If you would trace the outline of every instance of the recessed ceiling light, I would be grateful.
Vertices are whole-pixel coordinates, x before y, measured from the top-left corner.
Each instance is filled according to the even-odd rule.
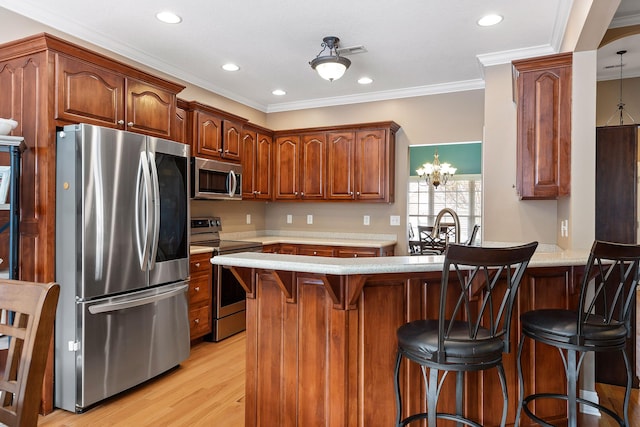
[[[161,21],[165,23],[172,24],[176,24],[181,22],[182,18],[174,13],[169,11],[163,11],[156,14],[156,18]]]
[[[495,25],[499,23],[503,20],[503,17],[499,15],[495,14],[491,14],[484,16],[477,21],[478,25],[483,26],[490,26]]]
[[[226,64],[225,64],[221,67],[226,71],[237,71],[241,68],[237,65],[232,63],[228,63]]]
[[[286,92],[284,90],[280,89],[277,89],[272,91],[272,94],[278,96],[282,96],[286,95]]]
[[[373,82],[373,79],[372,79],[368,77],[360,77],[362,78],[358,79],[358,83],[363,85],[370,84]]]

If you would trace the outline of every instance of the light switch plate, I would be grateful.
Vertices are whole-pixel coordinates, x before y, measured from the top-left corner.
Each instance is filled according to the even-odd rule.
[[[364,215],[363,220],[363,224],[366,225],[370,225],[370,216],[368,215]]]
[[[287,214],[286,217],[286,223],[288,224],[292,224],[292,216],[291,214]]]
[[[398,215],[391,215],[390,218],[390,225],[393,226],[399,226],[400,224],[400,216]]]
[[[309,214],[307,216],[307,224],[313,224],[313,215]]]
[[[246,214],[246,224],[251,224],[251,214]]]

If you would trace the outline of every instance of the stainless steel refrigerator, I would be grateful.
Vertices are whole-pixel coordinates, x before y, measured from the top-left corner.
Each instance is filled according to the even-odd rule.
[[[176,366],[189,356],[188,285],[189,261],[189,149],[187,145],[129,132],[83,124],[66,126],[57,133],[56,192],[56,281],[62,285],[56,320],[55,355],[55,406],[80,413],[97,402],[143,382]]]

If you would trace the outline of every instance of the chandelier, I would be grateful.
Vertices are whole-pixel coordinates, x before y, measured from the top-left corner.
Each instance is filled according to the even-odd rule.
[[[425,179],[427,185],[432,185],[435,189],[441,184],[446,185],[450,177],[454,175],[457,169],[452,167],[450,163],[440,163],[437,149],[435,150],[433,163],[424,163],[421,168],[417,169],[416,171],[420,178]]]
[[[323,42],[321,45],[323,48],[313,60],[309,62],[312,68],[317,71],[320,76],[321,77],[326,80],[333,81],[342,77],[347,69],[351,65],[351,61],[347,58],[340,56],[337,50],[339,41],[339,38],[334,36],[328,36],[323,38]],[[321,56],[327,49],[329,50],[327,54]]]

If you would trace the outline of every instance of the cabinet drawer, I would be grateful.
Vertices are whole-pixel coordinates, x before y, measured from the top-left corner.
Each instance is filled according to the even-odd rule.
[[[338,257],[346,258],[369,257],[375,257],[379,255],[379,250],[374,248],[341,248],[337,250],[338,254]]]
[[[196,303],[205,301],[208,302],[210,298],[211,288],[211,281],[209,275],[199,275],[197,276],[192,276],[189,286],[189,304],[192,305],[196,304]]]
[[[332,248],[328,247],[311,247],[299,246],[297,254],[300,255],[317,256],[330,257],[334,257],[334,252]]]
[[[205,306],[191,309],[189,312],[190,328],[190,338],[192,339],[197,338],[211,332],[210,322],[211,308],[207,305]]]
[[[190,260],[190,273],[192,276],[199,273],[210,273],[212,269],[212,266],[210,262],[211,254],[207,253],[205,254],[201,254],[191,255]]]

